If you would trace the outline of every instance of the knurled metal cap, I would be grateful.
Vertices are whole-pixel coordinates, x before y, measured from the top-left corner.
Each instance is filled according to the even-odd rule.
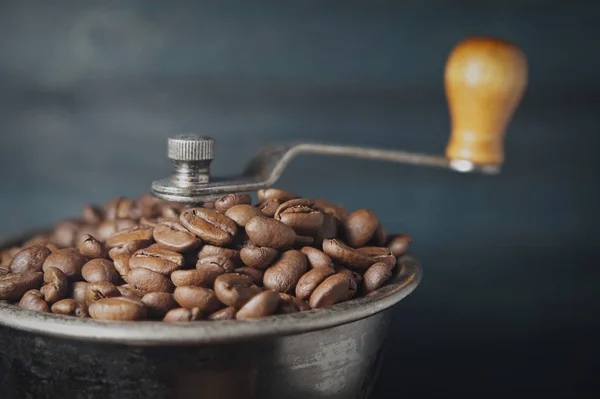
[[[212,160],[213,158],[214,139],[191,133],[173,136],[168,139],[168,158],[177,161],[195,161]]]

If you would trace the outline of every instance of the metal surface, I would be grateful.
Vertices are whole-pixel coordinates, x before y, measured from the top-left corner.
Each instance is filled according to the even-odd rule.
[[[0,398],[7,398],[161,398],[333,398],[346,399],[367,397],[376,379],[393,306],[412,292],[421,281],[422,269],[412,256],[407,255],[400,258],[394,275],[387,285],[367,296],[335,305],[331,308],[245,321],[197,322],[174,324],[153,321],[133,322],[113,322],[84,319],[24,310],[5,303],[0,303]],[[11,247],[24,239],[19,237],[9,242],[1,243],[0,248]]]
[[[174,160],[174,176],[152,182],[152,191],[155,196],[166,200],[178,202],[201,202],[233,192],[242,192],[253,191],[268,187],[276,182],[292,159],[301,153],[307,153],[336,156],[343,156],[424,166],[430,166],[450,169],[460,172],[479,172],[487,174],[497,174],[500,169],[499,165],[476,165],[468,161],[454,160],[450,161],[444,157],[400,151],[371,148],[335,145],[303,143],[288,143],[290,144],[270,145],[265,147],[250,161],[242,175],[238,176],[214,178],[210,176],[210,161],[206,158],[193,160],[188,157],[184,160]],[[185,136],[190,142],[208,140],[213,140],[189,134]]]

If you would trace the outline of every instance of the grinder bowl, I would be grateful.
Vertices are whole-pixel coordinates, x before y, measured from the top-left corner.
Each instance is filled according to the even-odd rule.
[[[383,347],[392,315],[392,307],[414,290],[421,280],[422,269],[414,257],[406,255],[399,259],[394,275],[386,285],[369,295],[323,309],[251,320],[171,324],[158,321],[128,322],[111,322],[77,318],[25,310],[0,302],[0,397],[5,398],[221,398],[317,398],[366,398],[372,389],[383,354]],[[0,242],[0,250],[22,241],[23,237]]]

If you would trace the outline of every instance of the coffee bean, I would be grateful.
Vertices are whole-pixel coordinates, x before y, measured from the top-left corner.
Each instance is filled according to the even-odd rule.
[[[32,289],[24,293],[18,305],[21,308],[30,310],[34,311],[45,312],[50,312],[50,308],[48,304],[44,301],[43,296],[40,291],[36,289]]]
[[[19,299],[23,294],[29,290],[38,288],[42,285],[43,273],[41,272],[26,271],[22,273],[12,274],[12,273],[0,276],[0,300],[5,300],[14,301]]]
[[[111,259],[115,260],[116,256],[124,254],[131,256],[134,253],[141,249],[147,248],[149,246],[148,241],[131,241],[115,247],[114,247],[109,250],[108,254]]]
[[[405,234],[401,234],[390,237],[386,245],[392,252],[394,256],[399,257],[405,254],[410,246],[412,242],[412,236]]]
[[[22,244],[22,248],[25,248],[33,246],[40,245],[44,246],[50,243],[50,237],[46,235],[43,234],[39,234],[27,240]]]
[[[243,193],[233,193],[225,196],[215,201],[215,208],[218,212],[225,213],[234,206],[239,205],[250,205],[252,201],[251,196],[247,194]]]
[[[79,281],[72,283],[71,296],[79,303],[85,304],[86,302],[86,296],[87,288],[90,284],[86,282],[80,281]]]
[[[180,214],[181,214],[180,210],[175,207],[168,205],[162,205],[160,208],[160,214],[163,219],[175,221],[179,220]]]
[[[314,309],[327,307],[350,299],[356,294],[356,282],[344,274],[336,273],[323,281],[314,291],[309,300],[310,307]]]
[[[221,302],[228,306],[232,306],[237,309],[241,308],[244,304],[254,296],[262,291],[259,287],[254,284],[252,277],[236,273],[228,273],[220,276],[215,280],[214,287],[215,294]]]
[[[216,321],[227,320],[232,320],[236,318],[236,314],[237,312],[235,308],[233,307],[227,307],[225,308],[217,311],[208,316],[208,320]]]
[[[309,271],[302,276],[298,282],[295,290],[296,296],[300,299],[304,300],[308,299],[316,288],[318,286],[328,277],[334,274],[335,272],[333,268],[316,268]]]
[[[66,297],[68,293],[68,280],[66,275],[59,269],[52,267],[44,272],[44,276],[43,278],[44,284],[41,288],[40,291],[45,301],[50,304],[54,303]]]
[[[176,287],[183,286],[198,286],[208,288],[212,287],[216,278],[220,275],[226,273],[223,269],[217,266],[213,267],[208,266],[198,269],[174,271],[171,275],[171,280]]]
[[[133,254],[129,260],[129,265],[130,269],[141,268],[145,268],[165,275],[169,275],[174,271],[180,269],[184,264],[184,259],[182,255],[176,252],[165,249],[159,246],[153,246],[140,250]]]
[[[259,201],[265,201],[273,199],[280,201],[282,203],[293,199],[298,198],[298,196],[290,192],[275,188],[264,189],[258,190],[257,194]]]
[[[235,249],[225,248],[207,244],[202,247],[198,254],[198,258],[204,258],[212,256],[223,256],[229,259],[236,266],[240,265],[241,262],[240,257],[240,251]]]
[[[392,273],[392,269],[386,264],[382,262],[379,262],[372,265],[364,274],[362,288],[364,293],[367,294],[372,292],[383,286],[386,281],[391,277]]]
[[[246,204],[232,206],[226,211],[225,215],[233,220],[238,226],[245,227],[248,221],[253,217],[262,215],[261,211],[257,208],[253,206]]]
[[[287,314],[310,310],[310,307],[302,300],[294,296],[284,293],[279,293],[280,301],[277,312],[283,314]]]
[[[142,302],[131,298],[121,297],[112,297],[99,300],[90,305],[88,309],[90,316],[94,319],[102,320],[125,321],[141,320],[145,318],[147,314],[147,311]]]
[[[361,286],[363,281],[363,277],[362,274],[356,272],[346,268],[342,266],[338,266],[335,271],[339,274],[344,274],[346,275],[353,280],[355,284],[354,285],[352,289],[356,290],[357,288]]]
[[[107,239],[105,243],[106,247],[110,249],[114,247],[120,246],[132,241],[141,241],[146,242],[148,246],[152,243],[153,239],[153,231],[154,229],[150,226],[134,226],[114,233]]]
[[[260,269],[264,269],[271,265],[277,256],[279,252],[275,249],[266,247],[260,247],[253,244],[250,244],[240,250],[240,256],[242,261],[246,266],[255,268]]]
[[[202,207],[208,209],[214,210],[215,208],[215,203],[214,201],[210,201],[202,204]]]
[[[128,285],[130,284],[126,284],[122,285],[116,286],[120,293],[122,295],[120,296],[136,299],[142,299],[142,296],[141,296]]]
[[[161,274],[146,268],[134,268],[123,278],[130,286],[133,290],[141,296],[151,292],[172,292],[173,288],[170,279]]]
[[[66,298],[58,301],[51,306],[51,312],[57,314],[69,316],[84,317],[89,317],[88,311],[86,306],[78,302],[74,299],[70,298]]]
[[[163,218],[150,218],[142,217],[139,222],[140,226],[148,226],[154,228],[156,228],[157,224],[167,220]]]
[[[308,264],[310,268],[328,268],[333,269],[334,265],[330,257],[326,254],[318,249],[311,247],[306,246],[306,247],[301,248],[301,252],[307,257]]]
[[[262,270],[257,269],[249,267],[239,267],[234,270],[235,273],[244,274],[249,276],[252,277],[255,284],[260,286],[262,284],[264,273]]]
[[[256,295],[242,306],[236,315],[236,319],[248,319],[259,318],[269,316],[275,313],[279,304],[280,297],[277,292],[266,290]]]
[[[103,258],[106,254],[105,250],[102,244],[97,239],[92,236],[88,234],[84,234],[79,240],[77,244],[77,248],[82,255],[90,259],[99,258]]]
[[[189,309],[197,308],[203,314],[210,314],[223,307],[222,303],[219,300],[212,289],[195,286],[182,286],[176,288],[174,292],[174,299],[180,306]]]
[[[270,267],[266,271],[263,278],[263,283],[266,288],[274,291],[288,293],[293,292],[300,278],[307,270],[307,259],[305,255],[299,251],[295,250],[290,250],[283,253],[279,259]]]
[[[110,220],[131,218],[132,219],[139,218],[140,212],[135,203],[135,202],[130,199],[120,197],[112,200],[106,203],[104,209],[105,219]]]
[[[103,282],[107,282],[114,283],[118,280],[118,275],[113,263],[109,260],[101,258],[96,258],[98,259],[93,259],[85,264],[82,269],[82,275],[83,279],[90,283]]]
[[[105,220],[98,225],[96,230],[96,234],[91,234],[99,240],[99,241],[104,242],[117,231],[117,222],[114,220]]]
[[[17,253],[23,248],[19,247],[12,247],[1,251],[0,252],[0,265],[5,266],[9,266],[14,256]]]
[[[47,256],[43,264],[43,270],[45,273],[47,269],[51,267],[55,267],[61,270],[71,281],[75,281],[81,277],[81,271],[84,265],[88,260],[74,248],[68,248],[66,249],[61,249]]]
[[[257,207],[263,216],[271,218],[274,217],[276,211],[281,204],[281,202],[276,199],[272,199],[264,201],[257,205]]]
[[[64,248],[69,247],[73,245],[78,231],[81,223],[79,221],[71,220],[67,219],[60,222],[55,227],[51,237],[51,242],[59,247]]]
[[[85,295],[85,302],[88,307],[93,303],[101,299],[105,298],[116,297],[121,295],[117,287],[111,283],[107,282],[100,282],[96,283],[92,283],[87,287]]]
[[[386,244],[387,240],[387,232],[384,226],[380,223],[377,228],[373,236],[370,241],[371,244],[375,246],[383,246]]]
[[[323,251],[335,261],[356,269],[364,271],[374,263],[376,262],[374,259],[346,245],[337,239],[329,239],[323,241]]]
[[[14,255],[10,263],[10,271],[14,273],[21,273],[26,271],[41,272],[45,260],[51,253],[50,249],[43,245],[34,245],[21,250]]]
[[[213,210],[202,208],[194,208],[183,211],[180,217],[181,222],[187,229],[207,243],[215,245],[226,245],[232,242],[237,232],[237,226],[234,221],[228,217]]]
[[[309,246],[314,244],[314,237],[310,236],[301,236],[297,235],[293,245],[294,248],[300,248],[305,246]]]
[[[296,234],[291,227],[277,220],[260,216],[252,218],[246,225],[246,232],[253,243],[259,246],[277,249],[281,249],[292,246],[296,238]]]
[[[179,306],[178,305],[174,298],[173,294],[169,293],[161,292],[153,292],[147,294],[141,299],[147,309],[148,315],[152,318],[163,318],[167,313],[169,311]]]
[[[123,278],[129,273],[131,269],[129,266],[129,261],[131,257],[131,255],[127,254],[118,254],[113,257],[113,265],[118,274]]]
[[[154,238],[156,242],[166,249],[178,252],[185,252],[194,249],[201,245],[201,240],[186,229],[182,224],[177,221],[166,220],[159,223],[157,225],[154,229]]]
[[[80,226],[80,227],[76,232],[73,244],[74,248],[75,246],[76,248],[83,238],[83,237],[87,235],[95,237],[98,233],[98,225],[94,225],[85,223]]]
[[[304,235],[311,236],[317,233],[323,224],[324,218],[323,214],[319,211],[314,209],[314,201],[300,198],[287,201],[280,205],[275,213],[274,218],[288,225],[299,235]]]
[[[388,267],[392,268],[396,265],[397,259],[392,253],[390,249],[385,247],[364,247],[356,249],[360,252],[371,257],[377,261],[375,262],[380,262],[387,263]]]
[[[196,268],[199,269],[203,267],[202,265],[215,265],[221,268],[225,272],[231,272],[235,269],[235,265],[231,258],[221,255],[214,256],[208,256],[200,258],[196,264]]]
[[[82,212],[82,219],[85,223],[92,224],[98,224],[102,221],[104,217],[103,210],[91,204],[88,204],[83,207]]]
[[[0,266],[0,276],[2,275],[6,275],[10,273],[10,271],[9,267],[5,266]]]
[[[344,224],[344,230],[346,239],[349,246],[356,248],[364,246],[373,236],[379,225],[379,220],[375,214],[371,210],[365,209],[360,209],[350,214]]]
[[[167,313],[163,319],[163,321],[169,323],[184,322],[195,321],[201,319],[201,311],[197,308],[190,309],[182,308],[176,308],[171,310]]]
[[[327,201],[318,199],[319,200],[314,200],[314,208],[322,212],[330,215],[339,223],[344,223],[348,217],[349,214],[345,208],[339,205],[337,205]]]
[[[317,232],[315,236],[313,245],[316,247],[322,247],[323,239],[328,239],[335,238],[338,233],[338,224],[333,216],[323,212],[324,219],[323,223],[321,227]]]

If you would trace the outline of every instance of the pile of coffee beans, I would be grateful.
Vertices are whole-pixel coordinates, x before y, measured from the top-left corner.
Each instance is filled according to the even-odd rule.
[[[19,246],[0,251],[0,299],[29,310],[105,320],[162,320],[169,322],[206,320],[250,319],[327,307],[377,290],[390,279],[398,257],[406,252],[411,242],[410,236],[404,234],[388,236],[376,215],[370,210],[362,209],[349,213],[342,207],[322,200],[307,199],[279,189],[272,188],[258,191],[259,204],[252,205],[251,196],[243,193],[229,194],[215,201],[192,206],[163,201],[147,194],[138,199],[116,198],[101,207],[85,205],[80,219],[60,221],[49,234],[36,236]]]

